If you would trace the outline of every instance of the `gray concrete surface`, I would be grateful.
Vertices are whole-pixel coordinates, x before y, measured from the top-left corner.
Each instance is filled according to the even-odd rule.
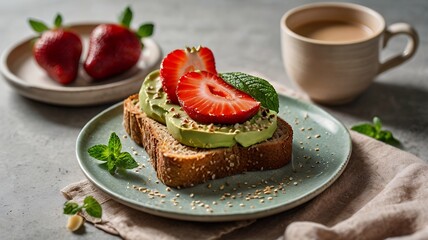
[[[50,21],[56,12],[61,12],[67,23],[87,21],[114,21],[121,10],[129,3],[135,11],[134,24],[144,21],[152,21],[156,23],[155,39],[165,52],[188,45],[207,45],[214,51],[219,71],[238,70],[257,71],[267,76],[273,81],[281,82],[290,88],[295,89],[287,76],[282,63],[280,52],[279,20],[283,13],[291,8],[311,1],[264,0],[230,1],[223,0],[145,1],[93,1],[16,0],[12,1],[0,1],[0,52],[16,41],[33,34],[26,22],[29,16]],[[33,101],[20,96],[4,81],[0,79],[0,239],[116,239],[87,223],[83,234],[70,234],[65,227],[67,219],[62,213],[63,197],[60,193],[60,189],[70,183],[85,179],[75,159],[75,141],[80,130],[86,122],[109,105],[80,108],[70,108],[53,106]],[[353,103],[339,107],[323,107],[349,127],[363,121],[369,121],[377,114],[384,122],[385,128],[390,129],[403,144],[402,148],[428,161],[428,150],[426,142],[428,135],[428,14],[428,2],[423,0],[375,1],[365,0],[357,2],[379,11],[389,23],[402,21],[410,23],[418,30],[421,39],[419,51],[411,61],[400,67],[379,76],[375,84]],[[402,50],[405,39],[398,36],[385,52],[385,57]]]

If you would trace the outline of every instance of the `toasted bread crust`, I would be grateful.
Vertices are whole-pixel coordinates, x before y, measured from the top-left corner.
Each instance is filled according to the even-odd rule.
[[[138,102],[138,95],[132,95],[124,101],[124,126],[126,131],[135,142],[144,147],[150,157],[150,160],[157,173],[157,177],[166,185],[172,187],[190,187],[208,180],[221,178],[249,171],[276,169],[284,166],[291,160],[292,150],[292,138],[293,134],[291,126],[283,120],[278,117],[278,127],[272,138],[260,143],[247,147],[243,147],[237,144],[229,148],[203,149],[186,146],[181,144],[172,137],[168,132],[165,126],[148,117],[139,109]]]

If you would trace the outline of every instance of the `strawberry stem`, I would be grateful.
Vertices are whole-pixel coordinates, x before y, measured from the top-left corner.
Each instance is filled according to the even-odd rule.
[[[62,23],[62,16],[58,13],[55,18],[54,22],[54,26],[57,28],[61,27]]]
[[[41,33],[45,31],[49,30],[49,27],[46,26],[46,24],[38,20],[33,19],[29,19],[29,23],[32,29],[38,33]]]
[[[125,9],[119,17],[119,23],[127,28],[129,28],[133,17],[133,13],[130,7],[129,6],[125,8]]]
[[[137,32],[137,34],[139,37],[140,38],[148,37],[152,35],[153,33],[154,28],[154,24],[152,23],[145,23],[140,26]]]

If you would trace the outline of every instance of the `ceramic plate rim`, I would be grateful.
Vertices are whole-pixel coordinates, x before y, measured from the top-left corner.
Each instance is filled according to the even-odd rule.
[[[13,51],[24,45],[29,43],[36,35],[32,35],[8,46],[3,52],[0,57],[0,71],[7,83],[19,93],[25,96],[39,101],[61,105],[81,106],[82,105],[95,105],[90,103],[77,104],[53,101],[51,100],[44,100],[34,96],[31,93],[32,90],[42,91],[48,93],[57,93],[61,94],[76,93],[81,93],[100,92],[118,87],[132,84],[138,81],[138,74],[128,77],[123,80],[104,84],[100,84],[89,86],[78,86],[68,87],[51,85],[51,86],[35,85],[27,82],[12,72],[8,65],[7,61],[11,55]],[[144,38],[143,41],[144,45],[152,46],[152,51],[156,51],[158,57],[153,62],[153,66],[148,66],[147,71],[151,71],[160,64],[163,54],[162,50],[157,42],[152,38]],[[105,22],[77,22],[75,23],[69,24],[65,27],[74,28],[94,27]],[[108,101],[103,101],[102,103],[110,102]]]
[[[275,207],[271,207],[267,210],[261,211],[253,211],[249,210],[244,212],[229,214],[218,214],[214,215],[210,214],[201,215],[175,212],[161,209],[156,209],[144,206],[139,202],[116,193],[104,186],[93,178],[88,170],[84,165],[80,157],[79,147],[82,142],[83,135],[84,135],[87,128],[101,116],[119,107],[124,103],[122,102],[117,103],[101,112],[91,119],[82,129],[78,136],[76,143],[76,155],[80,168],[91,183],[117,201],[127,206],[147,213],[163,217],[179,220],[206,222],[210,222],[233,221],[254,219],[273,215],[296,207],[305,203],[319,195],[329,187],[341,176],[349,162],[352,152],[352,140],[348,129],[344,125],[344,124],[323,109],[313,104],[302,101],[283,94],[278,94],[281,96],[292,100],[320,111],[328,116],[345,131],[349,144],[349,148],[346,157],[332,176],[325,184],[307,193],[291,203],[280,205]]]

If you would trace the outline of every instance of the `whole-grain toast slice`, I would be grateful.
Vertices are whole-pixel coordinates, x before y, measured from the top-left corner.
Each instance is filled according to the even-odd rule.
[[[135,142],[144,147],[150,158],[151,163],[157,172],[157,177],[166,185],[172,187],[190,187],[211,180],[246,172],[281,168],[291,160],[292,150],[292,140],[293,132],[291,126],[286,122],[278,117],[278,127],[272,138],[249,147],[243,147],[237,144],[232,147],[226,148],[204,149],[191,147],[181,144],[171,136],[167,130],[166,126],[146,116],[146,114],[140,110],[137,94],[131,96],[124,101],[124,126],[126,131]]]

